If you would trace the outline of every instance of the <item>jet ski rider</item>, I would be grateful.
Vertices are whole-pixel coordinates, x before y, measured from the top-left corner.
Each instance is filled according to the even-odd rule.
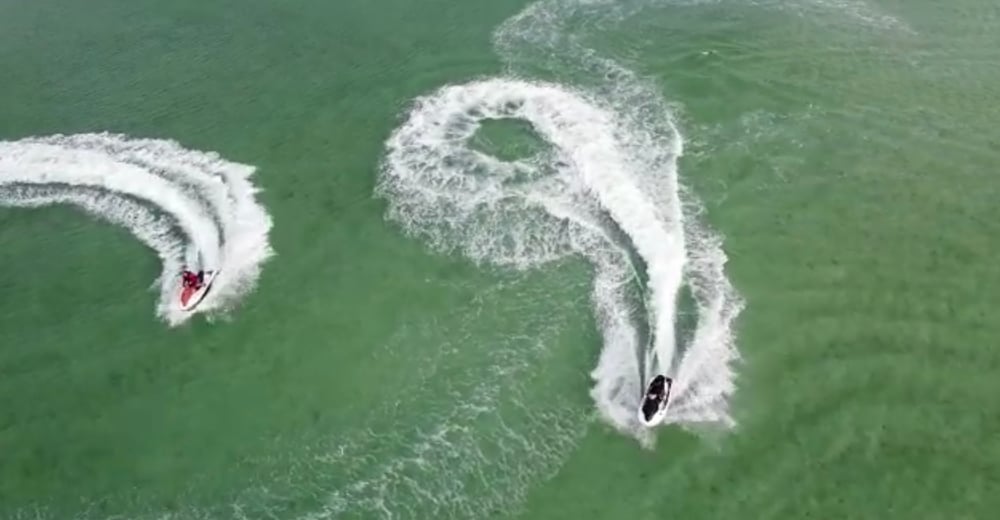
[[[665,387],[665,379],[661,376],[657,376],[651,383],[647,392],[646,399],[657,402],[663,399]]]
[[[197,274],[189,270],[184,270],[182,273],[183,287],[197,289],[203,285],[204,281],[204,271],[199,271]]]

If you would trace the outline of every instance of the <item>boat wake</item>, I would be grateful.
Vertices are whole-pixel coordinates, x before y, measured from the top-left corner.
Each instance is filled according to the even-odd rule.
[[[253,167],[226,161],[215,154],[186,150],[173,141],[128,138],[123,135],[102,134],[59,135],[0,143],[0,205],[14,207],[38,207],[54,204],[72,204],[99,218],[125,227],[138,239],[157,252],[164,270],[158,280],[160,295],[156,313],[170,325],[179,325],[197,312],[211,316],[229,309],[254,287],[262,265],[274,252],[267,241],[272,219],[255,199],[256,188],[249,182]],[[181,311],[179,303],[179,274],[184,267],[221,271],[205,300],[193,311]]]
[[[376,192],[389,201],[387,217],[442,252],[460,251],[474,261],[524,269],[575,254],[588,257],[596,269],[592,299],[603,342],[591,393],[601,416],[613,426],[649,445],[653,436],[636,419],[644,384],[655,374],[664,373],[675,379],[671,406],[663,424],[734,426],[727,402],[734,389],[732,364],[738,357],[730,327],[744,304],[726,279],[721,239],[698,221],[699,204],[678,182],[676,164],[684,143],[660,94],[615,62],[600,57],[567,35],[566,23],[613,4],[552,1],[535,3],[500,27],[495,43],[513,71],[521,60],[535,69],[540,62],[563,74],[569,68],[586,71],[598,84],[575,87],[508,76],[448,86],[416,100],[404,123],[391,135]],[[519,160],[501,160],[470,145],[485,122],[507,119],[527,121],[549,149]],[[690,312],[697,322],[686,330],[676,330],[680,312]]]
[[[686,224],[674,167],[683,143],[675,131],[651,154],[637,148],[635,121],[620,116],[608,105],[582,91],[548,83],[505,78],[496,78],[445,87],[417,101],[406,122],[390,137],[377,191],[390,201],[388,217],[443,251],[460,250],[476,261],[527,269],[571,254],[585,254],[597,268],[593,298],[605,343],[594,377],[597,383],[592,393],[603,416],[620,429],[641,437],[642,431],[635,418],[643,383],[651,374],[669,372],[677,381],[675,403],[665,422],[731,422],[721,400],[733,390],[728,364],[735,356],[728,328],[737,307],[721,270],[724,258],[717,239],[696,226]],[[502,161],[470,147],[468,143],[485,120],[516,119],[527,121],[552,149],[522,160]],[[698,304],[699,324],[683,357],[678,358],[675,325],[678,295],[686,279]],[[647,344],[634,321],[634,298],[629,297],[630,287],[641,278],[648,278],[639,295],[646,303],[651,339]],[[640,274],[630,258],[632,248],[646,266]],[[646,193],[656,185],[670,189],[655,198]]]

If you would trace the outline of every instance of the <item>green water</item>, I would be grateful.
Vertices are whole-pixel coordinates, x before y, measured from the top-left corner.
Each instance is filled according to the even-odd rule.
[[[178,141],[256,167],[261,200],[274,220],[273,248],[257,288],[227,321],[168,328],[154,317],[157,259],[124,230],[98,223],[69,208],[0,210],[0,518],[564,518],[992,518],[1000,469],[997,327],[992,305],[1000,280],[994,267],[1000,139],[992,125],[1000,92],[1000,9],[983,0],[636,2],[621,21],[584,13],[578,21],[580,42],[650,79],[676,111],[687,143],[679,175],[705,205],[705,221],[724,235],[728,275],[747,302],[735,332],[741,353],[731,433],[700,436],[666,427],[650,451],[596,419],[588,393],[600,343],[590,303],[591,268],[580,258],[521,272],[476,265],[459,255],[437,254],[384,218],[386,202],[371,197],[384,143],[413,98],[443,85],[500,73],[506,68],[491,41],[495,29],[529,3],[385,0],[201,2],[0,0],[0,139],[106,130]],[[475,147],[508,159],[538,149],[534,136],[515,124],[484,128]],[[583,74],[538,63],[538,76],[574,84]]]

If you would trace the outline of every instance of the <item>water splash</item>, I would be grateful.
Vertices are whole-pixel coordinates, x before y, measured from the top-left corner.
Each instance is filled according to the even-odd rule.
[[[272,219],[255,199],[256,188],[250,183],[253,167],[227,161],[215,154],[186,150],[173,141],[128,138],[122,135],[103,133],[28,138],[11,142],[0,142],[0,205],[15,207],[38,207],[53,204],[72,204],[99,218],[127,228],[134,236],[156,252],[161,259],[163,270],[158,280],[160,296],[157,314],[170,325],[181,324],[196,312],[212,314],[225,311],[253,289],[263,262],[274,254],[267,240]],[[186,312],[179,308],[179,271],[187,267],[221,271],[205,300],[194,311]]]

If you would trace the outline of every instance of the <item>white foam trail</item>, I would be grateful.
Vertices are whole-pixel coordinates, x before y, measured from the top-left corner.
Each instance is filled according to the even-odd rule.
[[[615,22],[633,14],[647,2],[624,4],[608,1],[552,0],[534,3],[499,27],[494,42],[512,70],[520,60],[532,70],[543,64],[557,71],[588,71],[588,79],[597,83],[586,91],[519,79],[491,79],[443,88],[416,101],[405,122],[387,141],[387,156],[377,192],[390,200],[388,216],[441,251],[459,250],[476,261],[526,268],[572,253],[585,254],[596,267],[593,303],[604,341],[591,392],[601,416],[617,428],[649,443],[649,432],[638,425],[636,412],[646,379],[659,372],[674,377],[673,405],[665,422],[690,426],[707,422],[732,426],[726,398],[734,391],[732,363],[738,358],[730,328],[743,303],[725,277],[721,239],[697,220],[698,204],[690,192],[682,202],[675,164],[683,149],[682,140],[658,91],[615,62],[595,55],[567,30],[583,17]],[[468,141],[484,120],[505,118],[526,119],[553,150],[527,159],[507,163],[468,148]],[[677,291],[686,283],[696,301],[697,325],[679,358],[675,323]],[[646,263],[648,279],[642,299],[647,315],[640,316],[627,288],[637,280],[627,252],[631,249]],[[645,346],[636,319],[648,318],[651,342]],[[618,242],[602,216],[628,236],[626,245]]]
[[[428,238],[432,244],[444,249],[462,249],[473,259],[527,268],[574,251],[588,255],[598,268],[594,297],[606,344],[598,370],[598,403],[600,411],[616,425],[634,431],[635,406],[641,389],[636,331],[628,324],[629,306],[621,287],[632,279],[632,271],[621,250],[613,247],[603,227],[595,222],[600,210],[606,212],[629,237],[631,242],[648,266],[651,325],[655,332],[649,371],[668,370],[675,355],[674,313],[686,255],[679,199],[666,211],[642,193],[635,168],[648,166],[634,162],[627,154],[628,148],[616,137],[622,128],[615,114],[585,94],[552,84],[511,79],[491,79],[445,88],[418,100],[407,121],[387,141],[387,156],[378,187],[379,194],[390,199],[389,215],[411,232]],[[550,155],[506,164],[467,148],[467,143],[485,119],[517,118],[527,120],[555,151]],[[660,175],[673,176],[672,161],[659,166]],[[538,171],[547,170],[553,174],[545,178]],[[519,177],[537,178],[527,182],[518,181]]]
[[[127,228],[142,242],[156,251],[163,264],[160,286],[159,316],[173,326],[182,323],[193,314],[179,309],[179,272],[184,266],[221,271],[208,295],[194,312],[224,311],[252,289],[259,275],[261,264],[274,254],[267,240],[272,220],[255,199],[256,188],[248,181],[254,168],[224,160],[217,155],[183,149],[176,142],[150,139],[130,139],[125,136],[104,133],[32,138],[0,144],[0,206],[36,207],[60,203],[75,205],[100,218]]]

